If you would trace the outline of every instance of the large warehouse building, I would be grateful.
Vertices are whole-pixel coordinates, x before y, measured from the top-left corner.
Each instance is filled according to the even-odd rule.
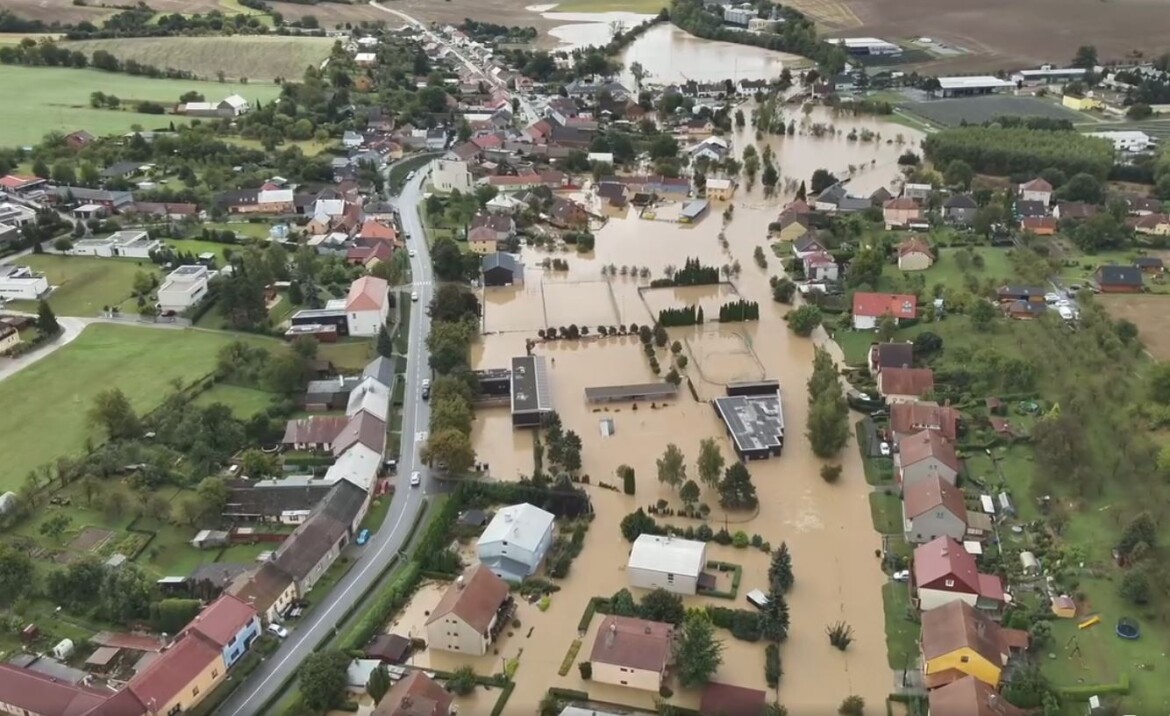
[[[1016,89],[1016,84],[1008,80],[1004,80],[993,76],[953,76],[949,77],[938,77],[942,97],[955,97],[987,94]]]
[[[878,38],[868,37],[860,38],[844,38],[828,39],[827,42],[843,46],[848,54],[856,56],[894,56],[902,54],[903,50],[899,45]]]

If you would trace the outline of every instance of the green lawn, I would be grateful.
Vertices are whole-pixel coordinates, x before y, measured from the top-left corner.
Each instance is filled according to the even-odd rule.
[[[373,340],[364,338],[344,338],[335,343],[323,343],[319,345],[318,358],[330,360],[339,371],[346,372],[359,372],[375,357]]]
[[[197,405],[210,405],[214,403],[221,403],[228,406],[236,417],[246,421],[255,415],[264,412],[271,404],[274,394],[264,391],[220,383],[199,395],[193,402]]]
[[[62,455],[79,453],[87,438],[102,439],[88,426],[86,415],[94,396],[103,389],[120,388],[139,412],[153,409],[170,389],[172,379],[188,382],[212,372],[219,348],[235,340],[275,345],[275,340],[231,334],[99,324],[88,327],[76,340],[0,383],[0,405],[7,406],[0,414],[0,435],[4,436],[5,469],[0,475],[0,490],[17,489],[31,469]]]
[[[889,666],[894,669],[905,669],[912,668],[919,656],[920,623],[909,616],[915,612],[911,606],[908,586],[904,583],[890,582],[882,587],[885,621],[885,627]]]
[[[875,530],[882,534],[894,534],[899,535],[903,534],[902,509],[902,503],[899,495],[871,492],[869,496],[871,516]]]
[[[121,306],[124,312],[135,312],[135,304],[130,295],[134,276],[140,271],[162,274],[149,260],[120,259],[45,255],[30,255],[21,259],[21,263],[45,274],[50,284],[56,288],[50,295],[49,302],[56,314],[62,316],[92,317],[100,314],[104,306]],[[35,312],[36,306],[32,302],[15,301],[10,304],[12,309]]]
[[[7,65],[0,74],[0,95],[21,100],[0,103],[0,146],[19,146],[36,144],[50,131],[68,132],[85,129],[99,136],[127,132],[137,125],[144,129],[168,129],[171,122],[179,123],[187,121],[181,116],[140,114],[132,112],[91,108],[89,103],[91,93],[99,91],[116,96],[126,105],[146,100],[168,105],[175,104],[184,92],[195,90],[203,93],[211,102],[237,92],[252,101],[261,100],[266,103],[280,95],[279,85],[257,83],[241,84],[178,80],[153,79],[87,69],[28,67]]]
[[[992,247],[981,246],[956,248],[948,247],[936,247],[935,252],[938,260],[926,271],[903,272],[894,264],[887,265],[884,270],[882,280],[879,286],[881,290],[896,291],[903,287],[904,281],[916,276],[923,276],[928,290],[936,284],[941,284],[948,287],[963,288],[967,274],[973,275],[981,282],[988,278],[993,278],[1008,281],[1013,276],[1008,255],[1008,249]],[[974,264],[968,264],[965,271],[961,266],[957,254],[970,251],[980,258],[983,268],[975,268]]]
[[[269,235],[269,230],[274,222],[218,222],[220,223],[211,222],[203,225],[207,228],[221,231],[228,230],[234,232],[237,236],[260,239],[268,239]]]
[[[205,253],[214,253],[217,258],[217,265],[221,267],[226,264],[224,250],[239,251],[242,247],[235,245],[204,241],[199,239],[167,239],[165,243],[179,251],[189,252],[196,256]]]

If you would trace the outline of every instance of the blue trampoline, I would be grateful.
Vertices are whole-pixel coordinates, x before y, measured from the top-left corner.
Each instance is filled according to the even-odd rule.
[[[1137,621],[1127,617],[1124,617],[1118,621],[1116,628],[1116,633],[1120,638],[1128,640],[1135,640],[1140,638],[1140,627]]]

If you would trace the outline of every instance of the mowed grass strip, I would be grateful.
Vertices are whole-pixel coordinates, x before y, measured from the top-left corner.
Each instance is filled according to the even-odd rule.
[[[0,490],[17,490],[30,470],[59,456],[80,453],[87,438],[102,439],[88,424],[87,415],[95,395],[105,389],[120,388],[140,414],[154,409],[172,389],[171,382],[176,379],[186,384],[213,371],[219,349],[236,339],[276,346],[278,341],[236,334],[98,324],[87,327],[77,339],[0,383],[0,430],[4,445],[5,469],[0,472]]]
[[[329,54],[334,42],[331,38],[244,36],[229,37],[193,37],[125,38],[113,40],[86,40],[64,43],[65,48],[90,54],[99,50],[107,51],[120,60],[133,60],[158,67],[189,71],[202,78],[215,79],[220,71],[230,79],[271,80],[278,78],[300,79],[308,66],[318,66]]]
[[[234,416],[239,419],[245,421],[258,414],[263,412],[272,404],[273,394],[266,391],[225,384],[217,384],[210,389],[202,393],[195,399],[194,404],[201,406],[206,406],[218,403],[225,405],[231,409]]]
[[[177,104],[182,93],[195,90],[214,102],[236,92],[253,102],[259,100],[267,102],[280,95],[280,86],[273,84],[254,83],[244,84],[183,80],[153,79],[87,69],[4,66],[0,76],[0,95],[11,100],[0,104],[0,146],[21,146],[38,143],[47,133],[55,131],[66,133],[83,128],[98,136],[125,133],[137,126],[145,130],[168,129],[171,123],[180,124],[189,120],[179,115],[154,115],[115,110],[90,108],[90,95],[96,91],[119,97],[123,102],[152,101],[168,106]]]

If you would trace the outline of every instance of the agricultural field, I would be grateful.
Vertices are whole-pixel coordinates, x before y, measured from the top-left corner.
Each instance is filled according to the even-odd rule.
[[[87,21],[97,25],[118,11],[114,8],[101,6],[97,4],[76,5],[70,0],[5,0],[3,8],[22,18],[42,21],[46,23],[59,22],[63,24],[74,24]]]
[[[227,78],[271,81],[277,78],[301,79],[307,66],[318,66],[328,56],[333,44],[332,38],[268,36],[234,36],[230,37],[187,37],[125,38],[114,40],[88,40],[65,43],[64,47],[90,54],[98,50],[108,51],[120,60],[133,60],[158,67],[185,70],[205,79],[215,79],[221,70]]]
[[[629,12],[651,14],[656,13],[670,4],[664,0],[568,0],[557,4],[551,12],[573,12],[577,13],[604,12]]]
[[[132,280],[138,272],[160,273],[155,265],[145,260],[72,257],[42,254],[23,257],[21,263],[45,274],[54,289],[47,300],[58,316],[94,317],[106,306],[120,306],[124,312],[133,312],[135,304],[131,297]],[[14,300],[10,305],[15,310],[36,311],[35,303]]]
[[[901,109],[943,126],[954,127],[962,123],[979,124],[1004,116],[1041,117],[1056,119],[1080,120],[1084,116],[1055,104],[1038,98],[990,95],[982,97],[956,98],[899,104]]]
[[[21,146],[38,143],[50,131],[68,132],[85,129],[99,136],[130,131],[136,127],[144,129],[167,129],[172,122],[180,123],[187,120],[179,116],[142,114],[126,111],[93,109],[89,103],[91,93],[99,91],[119,97],[124,103],[147,100],[162,103],[177,103],[179,96],[188,91],[200,91],[211,99],[238,93],[250,100],[268,101],[279,95],[279,85],[258,83],[242,84],[179,80],[152,79],[92,70],[6,66],[0,74],[0,96],[21,98],[21,102],[6,102],[0,105],[0,146]]]
[[[845,0],[844,4],[859,20],[856,34],[891,38],[927,37],[965,48],[972,54],[948,62],[950,71],[979,68],[985,71],[1023,66],[1038,66],[1044,62],[1067,63],[1081,44],[1096,45],[1101,59],[1120,59],[1139,49],[1152,56],[1164,50],[1164,38],[1170,30],[1170,15],[1163,4],[1155,0],[1039,0],[1029,3],[999,2],[974,8],[964,0],[941,0],[937,2],[900,2],[896,0]]]
[[[1116,294],[1102,296],[1098,299],[1114,318],[1128,320],[1138,327],[1140,338],[1147,349],[1155,359],[1165,361],[1170,359],[1170,297],[1150,294]]]
[[[0,475],[0,490],[17,489],[28,471],[61,455],[79,452],[88,438],[99,438],[88,425],[86,415],[94,396],[103,389],[120,388],[138,411],[149,411],[161,401],[176,378],[186,383],[208,374],[215,365],[218,349],[236,339],[275,345],[273,340],[222,333],[98,324],[88,326],[76,340],[0,383],[0,405],[8,406],[0,414],[0,434],[5,435],[5,469]]]

